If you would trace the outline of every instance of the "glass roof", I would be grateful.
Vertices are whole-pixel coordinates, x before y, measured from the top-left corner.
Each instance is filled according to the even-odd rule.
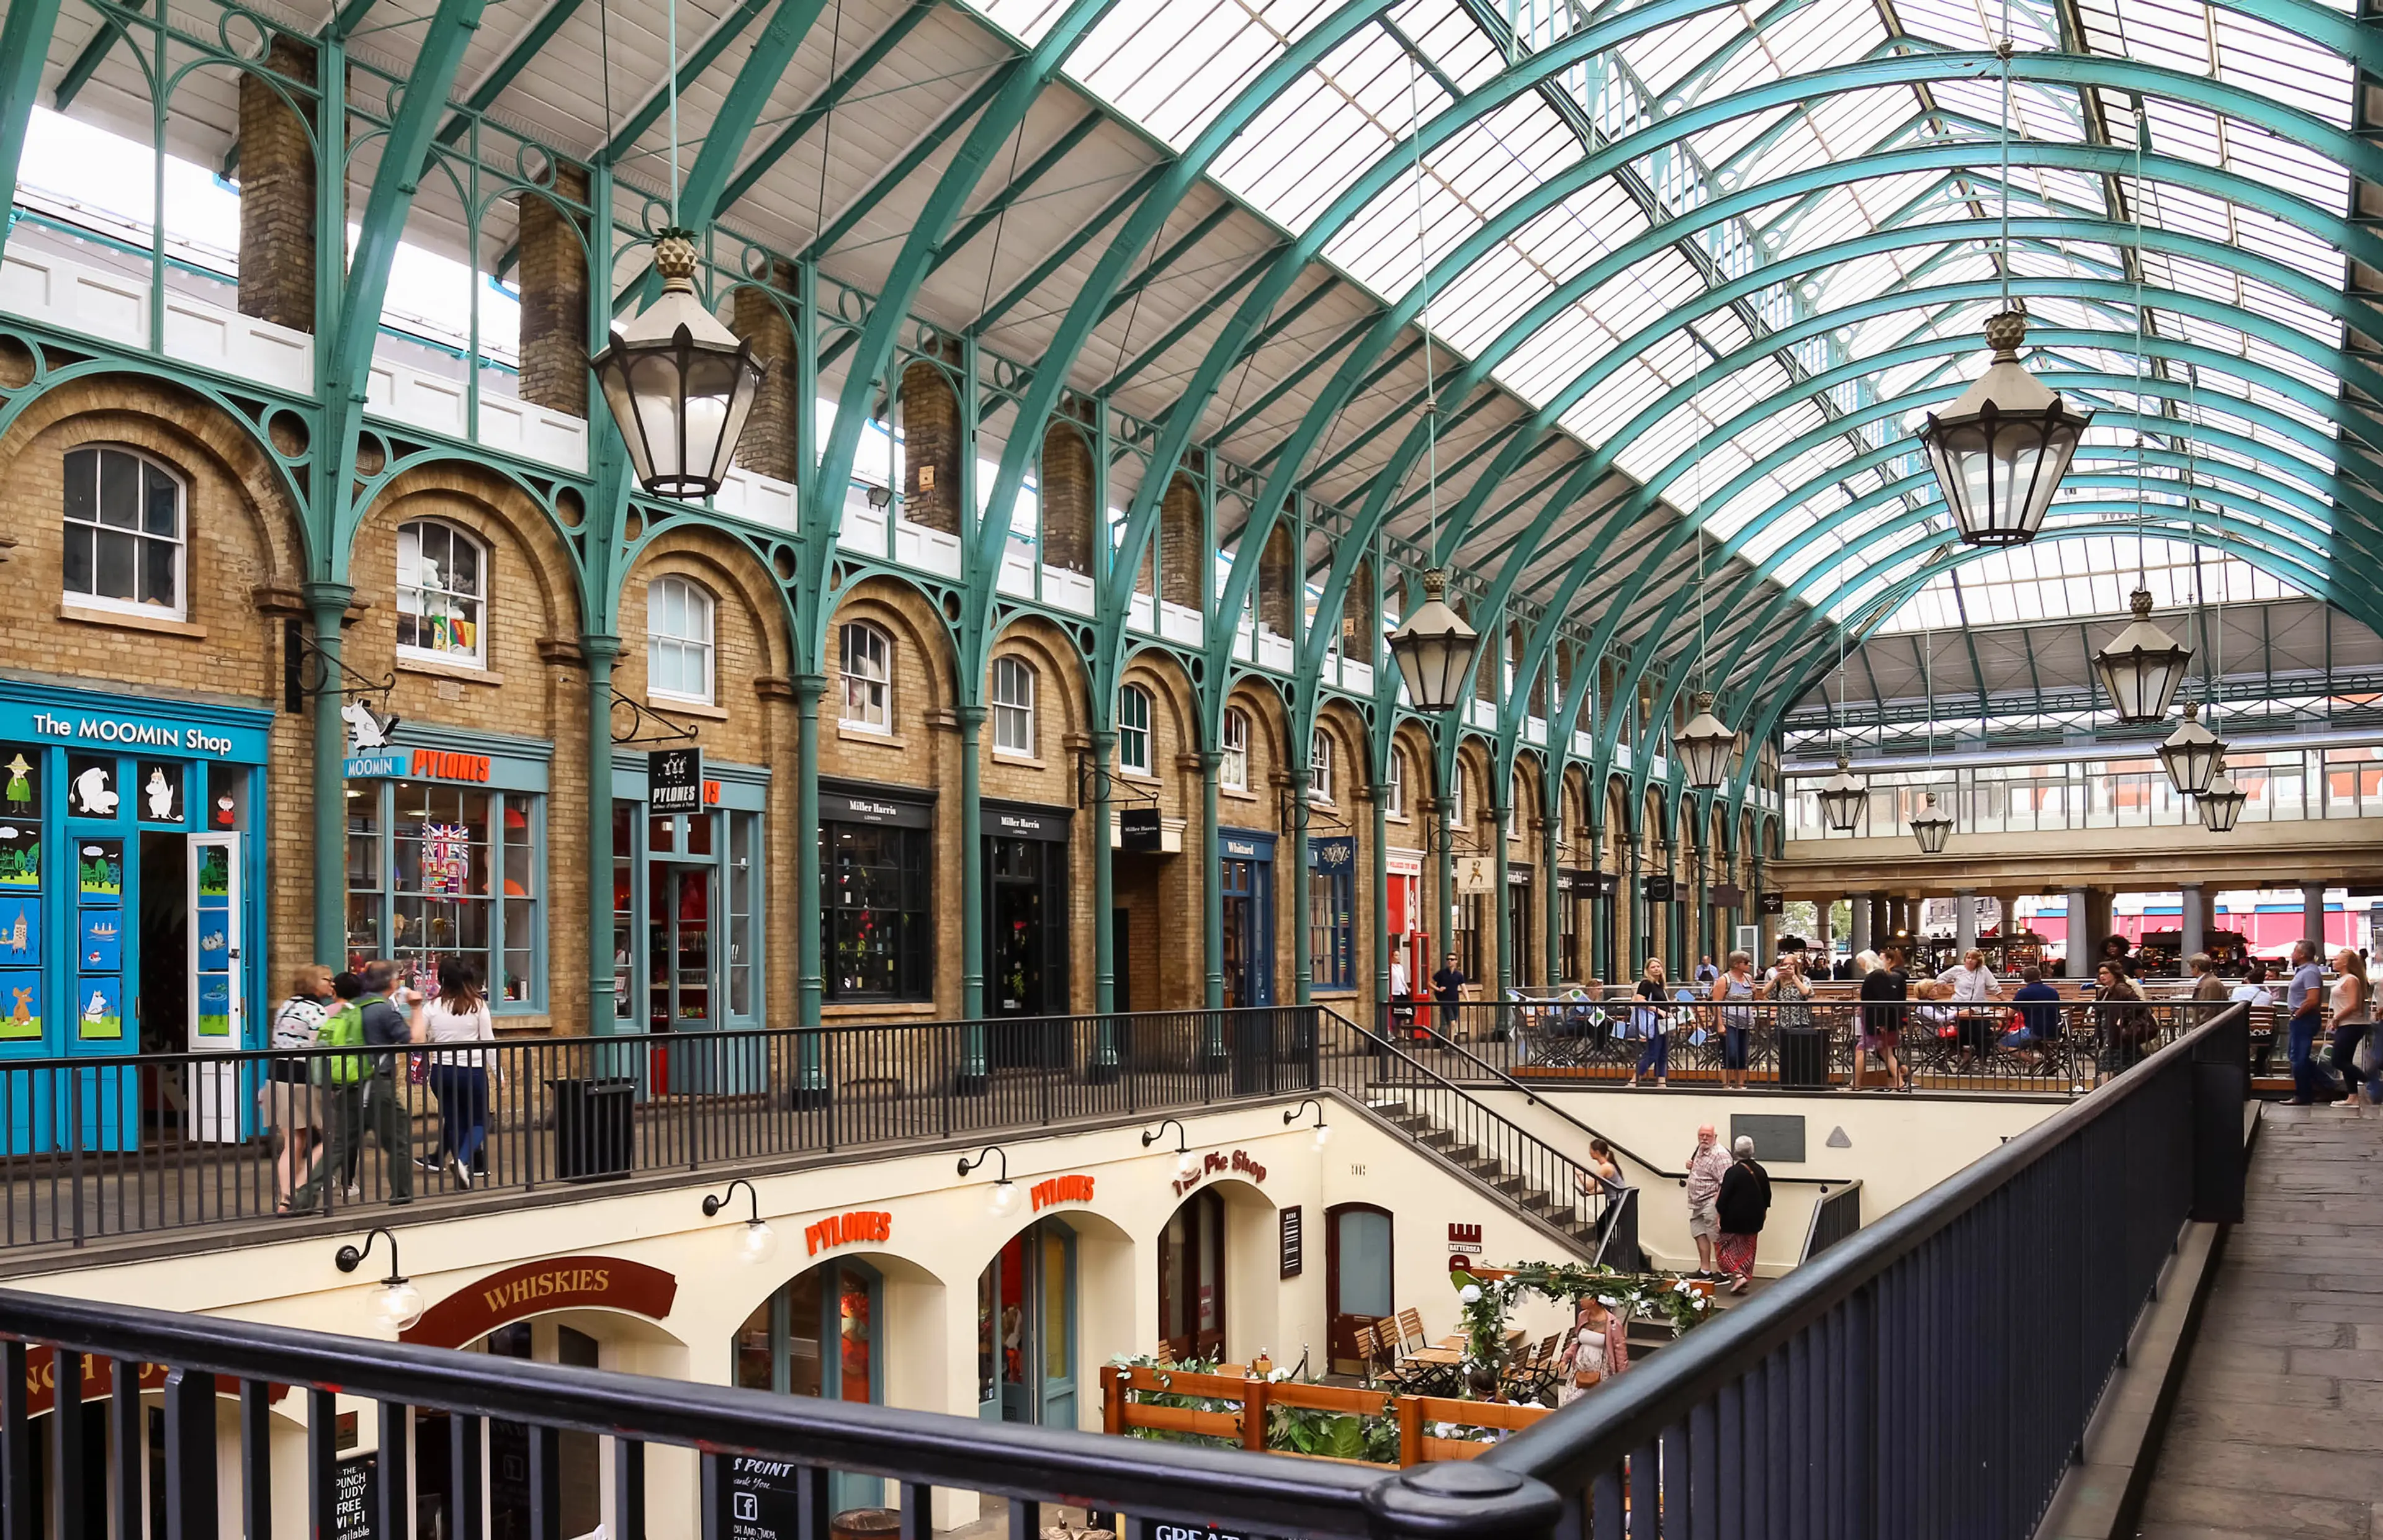
[[[1952,78],[1813,93],[1710,122],[1554,199],[1428,296],[1427,328],[1468,358],[1496,349],[1496,380],[1597,448],[1704,369],[1715,376],[1619,448],[1615,462],[1729,544],[1839,617],[1857,613],[1942,545],[1948,532],[1916,450],[1892,451],[1983,364],[1977,337],[2002,277],[2059,286],[2060,295],[2031,295],[2032,366],[2100,413],[2080,462],[2105,484],[2070,484],[2053,522],[2107,522],[2139,456],[2153,458],[2141,504],[2160,514],[2182,508],[2183,443],[2198,485],[2233,487],[2228,516],[2262,523],[2251,496],[2290,498],[2302,539],[2327,530],[2340,323],[2290,286],[2341,291],[2346,261],[2327,240],[2261,209],[2160,177],[2021,166],[1998,173],[2005,93],[1989,60]],[[1952,50],[1982,55],[2007,31],[2019,56],[2063,48],[2129,58],[2241,88],[2339,129],[2349,126],[2352,67],[2340,55],[2267,21],[2192,0],[2077,0],[2067,41],[2054,7],[2008,0],[1744,0],[1645,31],[1471,121],[1327,239],[1325,257],[1383,301],[1404,297],[1435,261],[1607,143],[1722,98],[1834,66]],[[1517,57],[1629,13],[1565,0],[1407,0],[1349,38],[1259,112],[1212,166],[1216,179],[1286,229],[1302,232],[1370,165]],[[1287,44],[1333,11],[1328,0],[1124,0],[1069,57],[1069,77],[1175,148],[1188,145]],[[2009,84],[2009,136],[2023,144],[2105,145],[2234,174],[2334,217],[2352,204],[2350,173],[2285,133],[2171,101],[2020,79]],[[2052,579],[2005,558],[1973,580],[2051,614],[2108,605],[2066,587],[2070,562],[2102,548],[2089,539],[2046,548]],[[1747,190],[1801,171],[1863,160],[1875,174],[1757,205]],[[1031,41],[1064,12],[1066,0],[988,0],[991,19]],[[1534,325],[1519,318],[1636,241],[1634,258]],[[2130,226],[2230,247],[2200,258],[2135,248]],[[1810,253],[1888,229],[1917,232],[1914,242],[1831,262]],[[1853,587],[1888,525],[1911,559]],[[1933,148],[1936,160],[1892,166],[1877,157]],[[2005,208],[2017,228],[2006,259],[1994,233]],[[1801,324],[1858,304],[1863,313],[1836,326]],[[1749,280],[1729,303],[1702,301],[1736,279]],[[2304,337],[2317,361],[2278,343]],[[1735,198],[1725,219],[1701,211]]]
[[[2101,536],[1994,551],[1957,570],[1935,576],[1878,629],[1890,632],[2050,621],[2124,614],[2139,576],[2137,541],[2121,536]],[[2143,541],[2140,579],[2162,610],[2192,605],[2195,597],[2196,548],[2177,540]],[[2209,604],[2300,598],[2295,590],[2239,559],[2204,556],[2198,564],[2200,597]]]

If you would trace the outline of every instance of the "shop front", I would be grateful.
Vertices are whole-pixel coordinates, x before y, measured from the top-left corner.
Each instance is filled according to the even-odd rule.
[[[1535,931],[1532,922],[1534,869],[1526,864],[1510,862],[1507,874],[1506,903],[1506,931],[1510,967],[1500,985],[1508,988],[1521,986],[1537,977],[1533,966]],[[1483,998],[1495,998],[1487,990]]]
[[[988,801],[983,806],[985,1011],[995,1023],[987,1044],[994,1067],[1048,1066],[1066,1063],[1068,1043],[1066,1024],[1039,1018],[1064,1016],[1068,1012],[1069,810]]]
[[[1310,839],[1308,896],[1312,978],[1315,990],[1329,992],[1354,991],[1357,981],[1355,905],[1357,843],[1352,836]]]
[[[982,1419],[1062,1427],[1078,1426],[1077,1309],[1077,1239],[1075,1230],[1063,1220],[1044,1217],[1007,1240],[978,1281],[979,1413]]]
[[[765,821],[770,773],[765,768],[699,762],[699,809],[682,812],[654,806],[651,768],[645,758],[624,757],[613,770],[613,948],[616,1030],[624,1033],[684,1034],[759,1028],[766,1022]],[[657,1044],[648,1059],[651,1094],[749,1090],[759,1071],[759,1055],[694,1042]]]
[[[833,1004],[922,1003],[933,1000],[934,970],[932,935],[933,793],[895,786],[868,786],[822,779],[820,787],[821,922],[824,999]]]
[[[867,1263],[851,1257],[821,1263],[781,1286],[739,1327],[735,1341],[735,1384],[743,1388],[870,1404],[883,1404],[883,1275]],[[873,1506],[883,1499],[883,1482],[875,1477],[837,1471],[832,1478],[832,1497],[835,1510]]]
[[[1227,1298],[1226,1234],[1227,1207],[1223,1196],[1212,1188],[1196,1190],[1179,1205],[1160,1234],[1158,1255],[1159,1334],[1172,1358],[1179,1361],[1194,1358],[1213,1361],[1222,1357],[1225,1343]]]
[[[1273,866],[1277,836],[1266,832],[1220,828],[1217,834],[1220,846],[1224,1004],[1228,1008],[1267,1006],[1274,1003],[1274,946]]]
[[[1393,1000],[1402,992],[1412,995],[1424,992],[1431,971],[1428,935],[1422,893],[1424,852],[1393,848],[1386,850],[1386,917],[1389,937],[1389,954]]]
[[[262,853],[253,835],[262,811],[270,712],[0,682],[0,1061],[61,1056],[108,1058],[142,1052],[226,1051],[259,1047],[263,1029]],[[11,1096],[5,1116],[12,1153],[60,1148],[136,1149],[145,1128],[208,1140],[244,1139],[253,1116],[230,1066],[201,1065],[186,1078],[168,1074],[82,1077],[80,1096]]]
[[[1565,983],[1581,984],[1597,976],[1590,950],[1592,917],[1598,895],[1598,873],[1574,869],[1558,869],[1554,895],[1558,907],[1559,979]]]

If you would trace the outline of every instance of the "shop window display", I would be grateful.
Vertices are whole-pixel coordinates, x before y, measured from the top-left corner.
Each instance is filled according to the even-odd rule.
[[[823,952],[826,963],[825,993],[829,999],[929,1000],[932,990],[930,897],[931,835],[927,830],[846,823],[821,824]]]
[[[436,520],[418,520],[401,526],[398,536],[396,585],[397,646],[401,654],[478,666],[485,661],[484,613],[487,596],[487,552],[470,534]]]
[[[480,968],[498,1004],[534,1005],[540,993],[537,962],[539,797],[430,782],[394,781],[351,783],[348,795],[348,967],[354,967],[377,956],[395,960],[408,979],[431,979],[441,958],[459,955]]]

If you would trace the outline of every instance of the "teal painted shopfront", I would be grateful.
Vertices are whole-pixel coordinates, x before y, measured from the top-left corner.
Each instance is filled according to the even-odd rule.
[[[58,1058],[105,1059],[143,1052],[224,1052],[261,1046],[265,985],[254,963],[263,956],[261,817],[270,712],[206,703],[174,702],[0,679],[0,1062]],[[63,1148],[137,1148],[146,1131],[222,1140],[245,1137],[243,1098],[228,1094],[235,1066],[200,1062],[184,1078],[164,1072],[73,1077],[80,1093],[25,1076],[3,1110],[11,1152]]]

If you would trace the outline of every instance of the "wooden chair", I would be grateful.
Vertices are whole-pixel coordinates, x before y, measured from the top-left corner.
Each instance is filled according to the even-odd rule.
[[[1375,1382],[1382,1354],[1379,1340],[1372,1325],[1361,1324],[1354,1328],[1355,1341],[1364,1366],[1364,1377],[1369,1386]]]
[[[1374,1328],[1382,1349],[1385,1363],[1393,1365],[1411,1350],[1401,1338],[1396,1317],[1386,1315],[1376,1322]]]
[[[1557,1380],[1555,1359],[1562,1337],[1559,1334],[1545,1337],[1536,1348],[1525,1352],[1500,1376],[1500,1389],[1509,1400],[1520,1404],[1551,1402]]]
[[[1411,1307],[1399,1311],[1396,1319],[1401,1337],[1410,1352],[1428,1345],[1418,1311]]]

